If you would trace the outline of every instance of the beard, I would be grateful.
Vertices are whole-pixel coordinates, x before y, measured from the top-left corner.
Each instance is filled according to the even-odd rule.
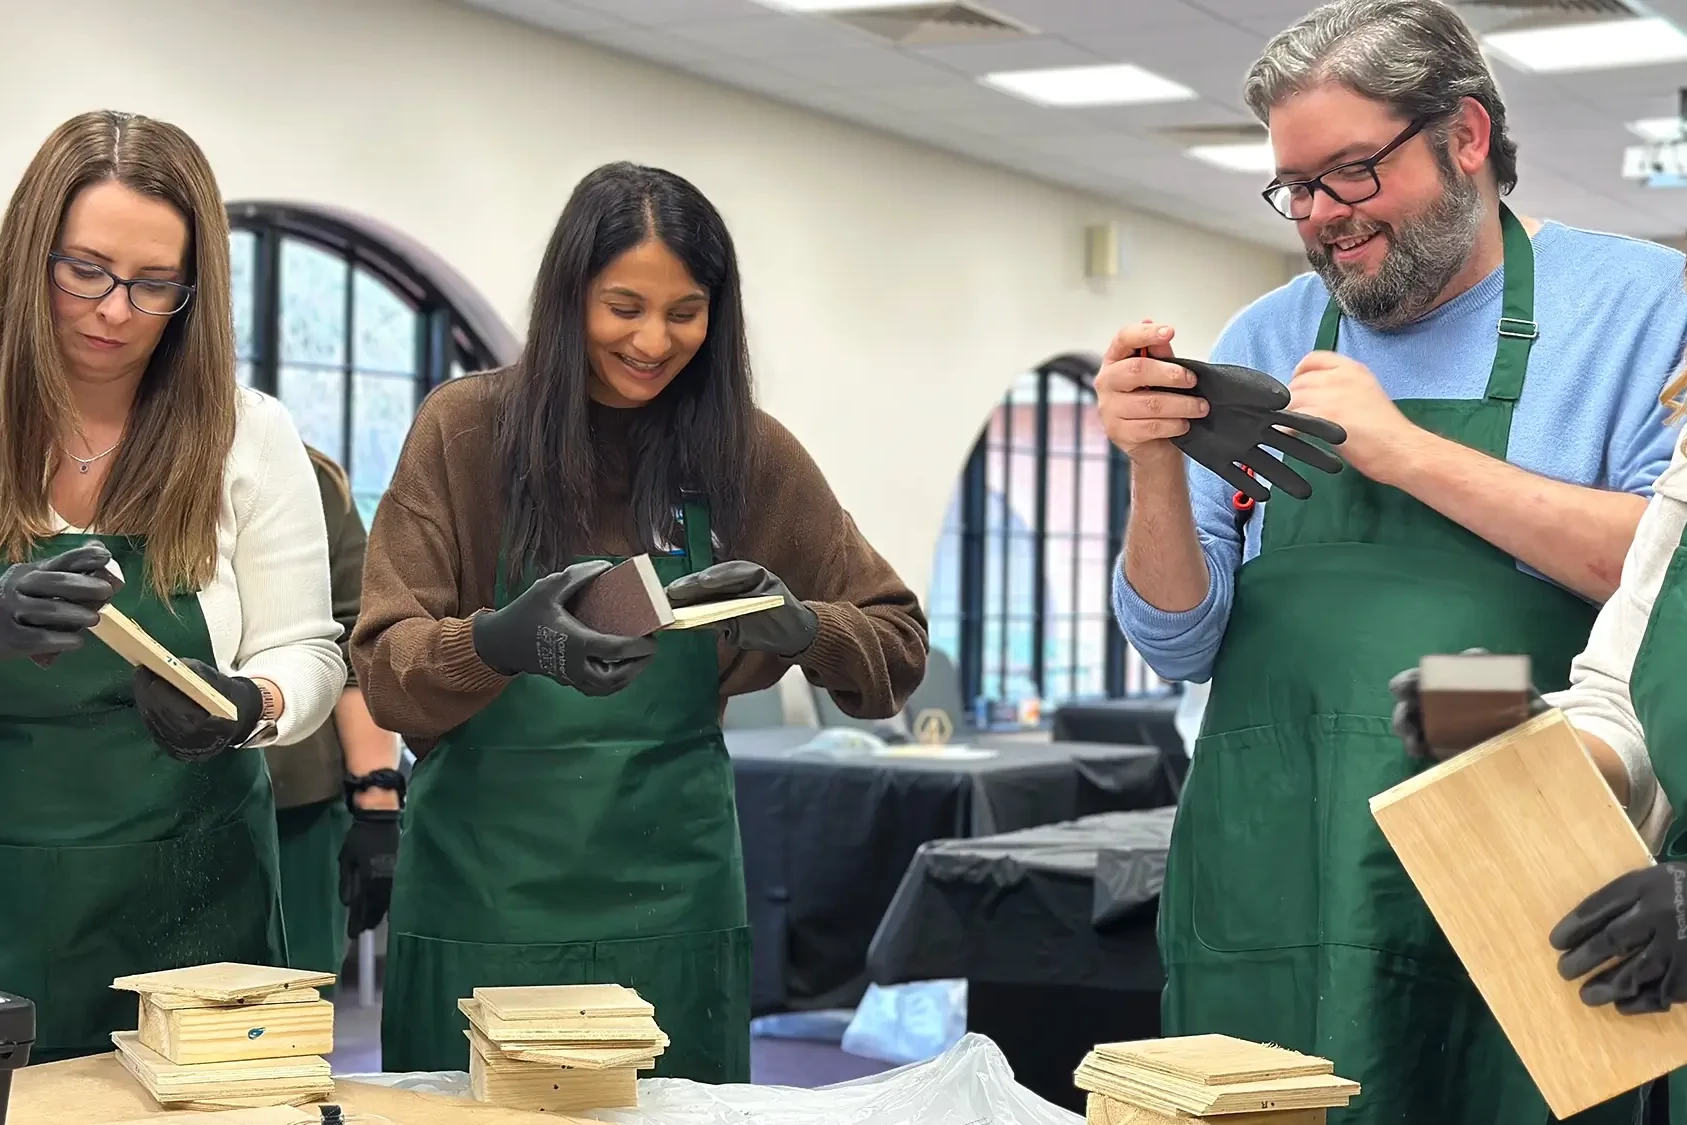
[[[1443,165],[1444,190],[1439,198],[1418,215],[1396,226],[1353,217],[1318,231],[1319,243],[1307,249],[1307,258],[1346,315],[1375,329],[1395,329],[1423,315],[1467,262],[1475,244],[1485,207],[1475,180]],[[1388,240],[1388,250],[1375,276],[1339,266],[1325,247],[1326,241],[1378,232]]]

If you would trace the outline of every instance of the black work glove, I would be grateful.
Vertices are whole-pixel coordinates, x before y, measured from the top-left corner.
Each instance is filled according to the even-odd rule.
[[[0,574],[0,660],[27,657],[45,665],[58,655],[80,648],[85,642],[86,630],[99,622],[99,612],[123,586],[123,581],[105,567],[112,557],[103,543],[92,540],[67,552],[40,562],[15,564]]]
[[[544,576],[505,608],[476,615],[473,627],[474,644],[483,662],[502,675],[541,674],[589,696],[606,696],[622,690],[647,668],[658,648],[654,639],[646,637],[622,637],[598,632],[581,623],[565,607],[590,581],[612,567],[606,560],[575,563],[562,571]]]
[[[1586,899],[1553,929],[1548,938],[1552,947],[1562,952],[1558,966],[1562,978],[1573,981],[1615,960],[1582,984],[1579,997],[1590,1007],[1613,1003],[1618,1012],[1627,1015],[1667,1011],[1671,1005],[1687,1002],[1687,863],[1668,862],[1626,873]]]
[[[256,728],[262,715],[263,698],[256,684],[248,678],[227,676],[204,662],[191,658],[181,661],[237,708],[237,719],[231,720],[213,715],[149,669],[139,665],[134,669],[133,682],[136,705],[152,738],[169,756],[185,762],[203,762],[245,742]]]
[[[1444,749],[1429,746],[1424,730],[1419,683],[1419,668],[1414,666],[1395,675],[1389,682],[1389,689],[1396,701],[1391,718],[1393,732],[1402,740],[1407,754],[1412,758],[1445,760],[1458,752],[1448,753]],[[1542,714],[1550,708],[1531,683],[1529,690],[1529,713],[1531,717]],[[1488,653],[1485,648],[1467,648],[1459,655],[1478,655]]]
[[[339,854],[339,894],[341,903],[348,908],[346,937],[353,938],[377,927],[388,911],[400,838],[400,814],[399,810],[365,809],[352,805],[353,820]]]
[[[683,606],[737,598],[781,594],[785,600],[782,606],[721,621],[714,626],[737,649],[770,653],[787,659],[799,655],[811,646],[818,631],[818,619],[813,611],[793,596],[782,580],[758,564],[741,559],[719,563],[675,580],[665,588],[671,606]]]
[[[1267,374],[1241,366],[1210,363],[1172,356],[1165,361],[1183,366],[1196,376],[1194,388],[1162,388],[1168,392],[1202,397],[1209,403],[1208,415],[1189,420],[1189,431],[1170,440],[1190,458],[1209,469],[1244,494],[1259,502],[1267,501],[1271,493],[1237,465],[1245,467],[1290,496],[1304,500],[1312,493],[1307,481],[1285,463],[1264,450],[1268,446],[1321,471],[1335,474],[1344,466],[1341,459],[1278,427],[1287,427],[1334,445],[1345,442],[1346,431],[1334,422],[1285,410],[1291,398],[1287,387]]]

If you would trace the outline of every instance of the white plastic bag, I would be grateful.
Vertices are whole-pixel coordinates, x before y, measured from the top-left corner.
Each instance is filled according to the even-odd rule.
[[[953,1047],[966,1034],[967,992],[965,979],[914,982],[885,987],[871,983],[841,1041],[842,1049],[851,1054],[898,1064],[921,1062],[937,1056]]]

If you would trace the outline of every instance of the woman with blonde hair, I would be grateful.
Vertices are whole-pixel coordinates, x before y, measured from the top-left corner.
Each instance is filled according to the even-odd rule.
[[[95,111],[55,129],[25,171],[0,222],[0,555],[0,859],[0,989],[35,1000],[39,1019],[34,1062],[110,1050],[109,1032],[134,1025],[133,1002],[108,987],[115,976],[220,960],[284,964],[274,806],[261,746],[297,742],[326,719],[346,679],[330,608],[325,522],[304,445],[279,402],[235,384],[226,216],[214,177],[199,147],[177,127],[133,115]],[[145,669],[134,669],[86,632],[108,604],[129,616],[236,706],[237,719],[215,717]]]

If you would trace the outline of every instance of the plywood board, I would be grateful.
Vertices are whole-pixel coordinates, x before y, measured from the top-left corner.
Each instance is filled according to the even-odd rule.
[[[1334,1073],[1331,1061],[1281,1048],[1217,1034],[1209,1034],[1103,1044],[1094,1047],[1094,1062],[1107,1064],[1107,1069],[1147,1070],[1207,1086]]]
[[[159,1104],[166,1106],[206,1102],[228,1104],[234,1100],[243,1105],[296,1103],[325,1096],[334,1090],[328,1062],[320,1058],[265,1061],[214,1063],[179,1066],[141,1044],[137,1032],[116,1032],[111,1036],[122,1064]]]
[[[16,1073],[7,1125],[110,1125],[114,1122],[177,1125],[181,1112],[161,1108],[125,1070],[112,1053],[28,1067]],[[370,1118],[370,1125],[380,1125],[383,1117],[394,1125],[594,1125],[598,1123],[564,1115],[543,1114],[479,1104],[468,1099],[391,1089],[341,1080],[323,1101],[338,1104],[357,1125]],[[301,1122],[320,1122],[320,1112],[307,1104],[301,1112]],[[221,1119],[198,1114],[198,1125],[216,1125]]]
[[[1276,1112],[1229,1114],[1205,1119],[1181,1114],[1169,1114],[1113,1100],[1097,1094],[1089,1094],[1087,1100],[1086,1125],[1196,1125],[1203,1120],[1220,1125],[1326,1125],[1327,1109],[1322,1108]]]
[[[634,990],[615,984],[592,985],[476,988],[473,995],[486,1013],[500,1020],[549,1020],[600,1017],[637,1017],[654,1015],[654,1007]]]
[[[144,629],[113,606],[107,605],[100,610],[98,623],[90,628],[91,633],[132,665],[146,667],[213,715],[232,721],[238,719],[238,711],[230,701],[150,636]]]
[[[228,1009],[288,1003],[302,1004],[316,1002],[322,998],[317,988],[290,988],[284,991],[267,993],[228,1001],[212,1001],[200,997],[159,993],[145,993],[141,995],[142,1002],[164,1010],[217,1008]]]
[[[1579,982],[1565,982],[1557,972],[1558,953],[1546,941],[1551,929],[1583,900],[1618,876],[1653,863],[1652,856],[1561,712],[1550,711],[1371,799],[1372,814],[1556,1117],[1566,1118],[1687,1065],[1687,1007],[1660,1014],[1623,1016],[1610,1006],[1588,1007],[1578,997]]]
[[[1333,1075],[1314,1075],[1222,1085],[1206,1085],[1148,1071],[1115,1072],[1096,1065],[1093,1053],[1079,1067],[1074,1078],[1079,1089],[1166,1114],[1197,1116],[1345,1106],[1360,1090],[1359,1084]]]
[[[653,1069],[658,1052],[651,1048],[614,1048],[529,1046],[505,1049],[486,1037],[473,1024],[463,1032],[475,1049],[491,1064],[506,1062],[521,1064],[537,1064],[586,1070],[600,1070],[618,1068],[645,1070]]]
[[[784,597],[776,594],[732,599],[693,605],[672,607],[674,622],[665,628],[675,630],[692,629],[715,624],[721,621],[749,614],[774,609],[784,604]]]
[[[333,1051],[334,1005],[330,1002],[263,1004],[199,1008],[160,1008],[144,995],[140,1001],[139,1042],[177,1065],[326,1055]]]
[[[144,995],[163,994],[193,998],[214,1003],[227,1003],[262,998],[293,989],[325,987],[334,983],[335,974],[232,963],[213,963],[117,978],[111,985],[113,989],[140,993]]]
[[[463,998],[458,1001],[459,1008],[482,1034],[506,1050],[518,1044],[640,1048],[661,1049],[668,1045],[668,1038],[651,1017],[610,1017],[586,1019],[577,1018],[550,1020],[500,1020],[484,1011],[479,1001],[471,998]]]

